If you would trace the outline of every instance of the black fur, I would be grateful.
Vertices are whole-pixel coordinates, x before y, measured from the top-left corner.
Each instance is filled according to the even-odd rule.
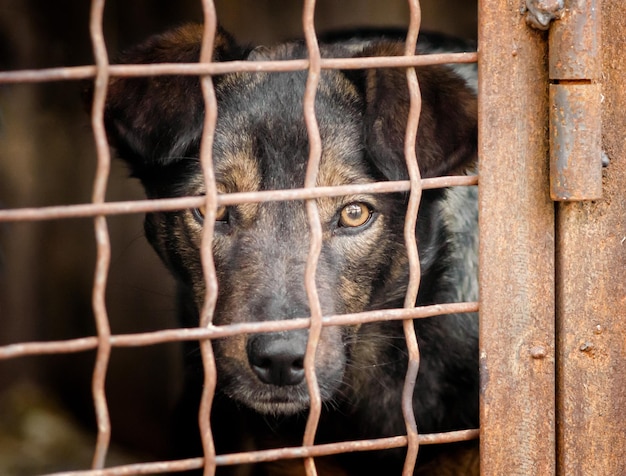
[[[220,287],[214,324],[305,317],[310,313],[303,281],[309,234],[303,203],[296,201],[229,207],[215,225],[214,254]],[[302,187],[308,155],[308,138],[302,115],[302,101],[307,72],[261,74],[231,74],[215,78],[218,118],[213,155],[220,193]],[[214,342],[218,372],[218,392],[213,424],[219,452],[300,444],[309,400],[300,364],[308,332],[297,331],[220,339]],[[403,234],[407,198],[405,193],[378,195],[368,194],[319,200],[324,242],[317,272],[318,291],[325,315],[402,307],[408,276]],[[156,77],[112,80],[104,119],[110,140],[152,198],[204,194],[198,157],[204,110],[197,77]],[[324,147],[320,176],[321,185],[397,180],[407,176],[403,147],[409,98],[403,69],[356,71],[323,71],[316,99],[316,111]],[[399,406],[407,359],[401,322],[386,322],[345,328],[329,327],[323,330],[315,368],[325,406],[316,440],[322,442],[401,435],[406,431]],[[450,315],[414,321],[422,357],[414,403],[419,429],[423,433],[478,427],[478,364],[477,321],[474,315]],[[423,194],[416,231],[422,268],[418,305],[476,299],[476,206],[474,189],[432,190]],[[417,144],[419,165],[423,178],[458,172],[471,168],[476,155],[476,101],[473,89],[449,67],[417,67],[423,101]],[[198,251],[203,216],[197,211],[150,213],[146,218],[146,235],[177,280],[182,325],[195,326],[205,293]],[[124,62],[188,62],[198,60],[201,28],[191,25],[153,38],[122,56]],[[402,450],[344,456],[322,462],[321,474],[395,474],[403,464]],[[197,350],[191,350],[184,405],[179,438],[190,455],[198,455],[196,413],[202,377]],[[307,57],[302,41],[249,51],[236,45],[227,33],[219,31],[215,59],[265,60]],[[394,40],[369,38],[359,40],[339,38],[321,45],[323,56],[376,56],[401,54],[404,45]],[[425,448],[420,450],[419,464],[430,474],[467,474],[465,465],[443,470],[447,463],[430,460]],[[367,214],[363,223],[353,227],[342,218],[345,211]],[[283,465],[258,467],[255,474],[285,474]],[[422,39],[430,49],[435,40]]]

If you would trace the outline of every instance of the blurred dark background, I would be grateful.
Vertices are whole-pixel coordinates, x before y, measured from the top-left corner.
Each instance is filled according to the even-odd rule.
[[[92,220],[86,219],[0,224],[0,345],[20,342],[58,340],[93,335],[95,331],[91,306],[91,293],[95,256]],[[13,208],[90,202],[95,157],[91,128],[81,101],[82,83],[0,84],[0,207]],[[95,439],[93,409],[90,390],[94,352],[0,360],[0,474],[9,476],[89,467]],[[114,349],[107,378],[107,391],[113,430],[113,448],[108,464],[165,458],[166,423],[180,384],[180,349],[174,344],[128,349]],[[0,71],[93,64],[88,32],[89,2],[85,0],[0,0]],[[171,279],[143,238],[141,215],[109,217],[112,258],[107,290],[108,311],[113,333],[143,332],[176,326]],[[105,8],[105,36],[111,55],[154,33],[185,22],[203,19],[199,0],[109,0]],[[254,44],[272,42],[301,35],[301,2],[285,0],[216,0],[219,21],[241,41]],[[318,31],[365,26],[407,26],[408,8],[403,0],[319,0],[315,16]],[[476,38],[476,0],[423,0],[423,28]],[[116,161],[109,180],[108,200],[125,200],[144,198],[138,184],[128,179],[126,170]]]

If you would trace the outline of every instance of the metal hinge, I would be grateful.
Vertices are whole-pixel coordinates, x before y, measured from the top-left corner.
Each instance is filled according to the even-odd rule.
[[[550,194],[554,201],[575,201],[594,200],[602,197],[602,166],[607,157],[602,153],[601,134],[601,104],[602,94],[600,82],[601,68],[600,40],[601,36],[599,0],[527,0],[527,21],[535,26],[531,18],[540,19],[539,24],[543,25],[548,17],[549,39],[550,119]]]

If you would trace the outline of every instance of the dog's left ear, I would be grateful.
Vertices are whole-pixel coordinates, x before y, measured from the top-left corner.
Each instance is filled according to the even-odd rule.
[[[144,179],[155,169],[175,163],[188,155],[198,146],[202,131],[204,112],[204,105],[198,76],[113,77],[108,87],[104,118],[108,139],[116,149],[119,157],[128,163],[134,176]],[[199,61],[203,27],[199,24],[189,24],[152,37],[122,54],[118,62],[126,64],[177,63],[193,63]],[[229,34],[219,27],[216,34],[213,61],[221,61],[242,58],[244,53]],[[217,82],[221,79],[217,75],[213,80]]]
[[[477,100],[475,94],[461,77],[445,66],[425,66],[416,68],[422,101],[416,146],[416,153],[422,178],[461,173],[470,168],[476,159],[477,147]],[[364,121],[366,147],[376,165],[389,180],[402,180],[408,177],[404,152],[405,134],[410,102],[405,69],[400,68],[390,69],[373,69],[344,72],[360,91],[365,102]],[[397,56],[403,53],[404,43],[379,43],[366,48],[359,56]]]

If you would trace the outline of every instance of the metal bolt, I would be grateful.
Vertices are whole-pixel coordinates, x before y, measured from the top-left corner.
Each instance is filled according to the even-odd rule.
[[[547,352],[545,347],[538,345],[539,346],[535,346],[530,349],[530,354],[533,359],[542,359],[546,357],[547,356]]]
[[[593,349],[594,348],[592,343],[588,342],[584,342],[580,347],[579,350],[583,352],[591,352]]]

